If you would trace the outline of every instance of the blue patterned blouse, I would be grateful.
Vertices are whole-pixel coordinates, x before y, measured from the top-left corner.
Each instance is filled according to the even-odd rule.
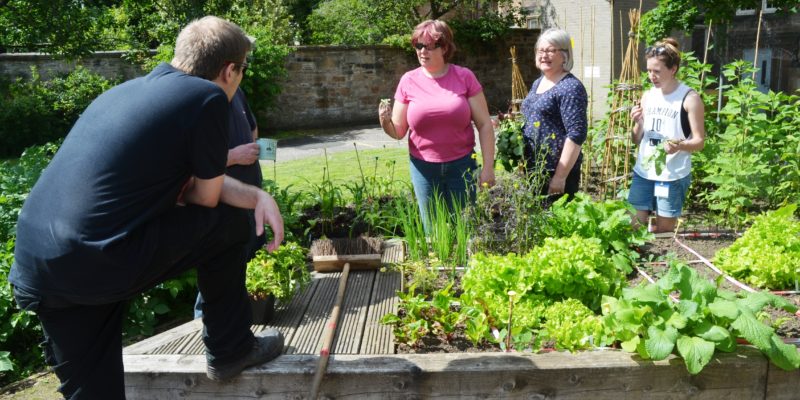
[[[582,145],[586,138],[587,132],[587,110],[588,98],[586,90],[580,81],[573,74],[569,73],[554,86],[543,93],[537,95],[536,91],[542,79],[542,76],[534,82],[529,93],[522,103],[521,110],[526,122],[523,129],[527,147],[531,149],[536,149],[543,144],[548,147],[545,168],[549,171],[555,171],[567,137],[578,145]],[[579,168],[582,158],[581,154],[573,168]],[[538,162],[534,156],[533,160],[529,158],[528,162]]]

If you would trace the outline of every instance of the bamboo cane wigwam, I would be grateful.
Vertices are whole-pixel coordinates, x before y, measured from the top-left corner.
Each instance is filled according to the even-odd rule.
[[[627,186],[633,156],[632,149],[632,141],[630,133],[633,127],[633,122],[629,116],[630,111],[641,96],[642,87],[639,81],[638,51],[638,33],[640,18],[640,10],[634,9],[629,11],[629,17],[631,29],[628,35],[628,43],[618,83],[614,88],[611,110],[606,135],[603,162],[601,172],[601,196],[605,198],[616,195],[619,189]]]
[[[512,94],[511,109],[512,113],[519,113],[521,103],[526,96],[527,92],[526,87],[521,72],[517,63],[516,52],[515,48],[513,45],[510,50],[512,65]]]

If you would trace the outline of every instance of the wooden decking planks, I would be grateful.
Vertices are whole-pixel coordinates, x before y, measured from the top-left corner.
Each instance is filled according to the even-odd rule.
[[[385,314],[394,310],[396,298],[395,293],[399,288],[399,272],[366,271],[350,271],[336,336],[333,345],[333,354],[392,354],[394,350],[391,328],[380,324],[379,320]],[[322,334],[333,307],[341,272],[322,274],[315,274],[311,284],[292,299],[291,303],[278,305],[273,321],[268,325],[255,325],[250,328],[256,333],[270,326],[279,329],[286,338],[285,354],[318,354],[322,344]],[[204,355],[201,321],[195,320],[151,338],[125,348],[125,354],[150,355]]]
[[[396,312],[397,300],[395,293],[399,289],[401,277],[399,273],[394,273],[390,274],[376,274],[374,282],[372,300],[365,323],[362,345],[358,354],[394,354],[394,337],[391,326],[384,325],[379,322],[382,317],[388,313],[392,312]]]

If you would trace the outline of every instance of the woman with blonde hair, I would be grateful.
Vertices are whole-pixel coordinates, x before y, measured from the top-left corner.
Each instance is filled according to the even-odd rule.
[[[639,146],[628,200],[637,211],[633,221],[634,227],[647,222],[651,212],[656,211],[656,223],[652,230],[656,232],[666,232],[674,230],[677,219],[681,214],[684,200],[691,181],[691,153],[702,150],[705,138],[704,121],[704,106],[699,94],[675,78],[680,66],[681,57],[677,40],[666,38],[645,50],[648,77],[654,86],[644,93],[640,102],[631,111],[630,115],[634,122],[632,141]]]

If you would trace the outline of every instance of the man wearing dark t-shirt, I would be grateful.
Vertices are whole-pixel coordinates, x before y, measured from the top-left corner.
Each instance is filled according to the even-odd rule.
[[[226,175],[234,178],[244,183],[258,187],[262,187],[262,172],[258,162],[259,146],[255,141],[258,135],[256,120],[247,102],[246,96],[240,87],[236,92],[230,103],[229,133]],[[251,236],[246,249],[246,261],[252,259],[259,248],[265,244],[265,235],[255,235],[254,218],[250,218],[253,223],[250,230]],[[194,318],[201,318],[203,314],[202,309],[204,302],[201,294],[199,292],[194,308]],[[253,212],[248,210],[249,215]]]
[[[208,363],[208,377],[217,380],[228,380],[246,367],[268,361],[282,352],[283,337],[272,329],[256,337],[250,330],[250,308],[244,284],[245,271],[244,250],[250,236],[247,209],[254,209],[255,230],[260,235],[267,223],[275,234],[267,249],[276,250],[283,238],[283,222],[274,199],[264,191],[225,176],[230,102],[240,83],[251,43],[239,27],[217,17],[205,17],[190,24],[180,32],[171,64],[161,64],[145,77],[128,81],[102,94],[85,110],[27,198],[18,220],[15,260],[9,275],[19,307],[36,313],[42,324],[45,340],[45,357],[62,383],[58,390],[68,399],[124,399],[121,331],[127,300],[191,268],[198,268],[198,285],[206,303],[203,335]]]

